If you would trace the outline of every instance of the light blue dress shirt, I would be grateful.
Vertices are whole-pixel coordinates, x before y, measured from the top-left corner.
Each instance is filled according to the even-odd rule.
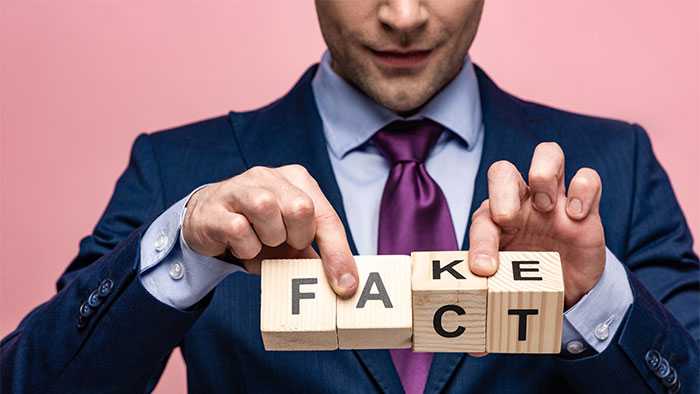
[[[330,55],[327,51],[311,84],[323,124],[330,159],[342,196],[350,229],[359,254],[376,254],[380,199],[391,165],[370,142],[371,136],[388,123],[402,118],[374,101],[341,78],[330,68]],[[440,186],[447,200],[458,241],[463,241],[473,196],[474,184],[483,146],[484,129],[477,81],[472,62],[467,58],[459,74],[412,118],[428,118],[443,125],[449,131],[442,134],[425,163],[428,172]],[[225,277],[242,268],[213,258],[202,256],[191,250],[182,237],[180,229],[188,196],[172,206],[153,222],[143,237],[141,245],[141,280],[145,288],[160,301],[179,309],[188,308],[203,298]],[[627,309],[631,305],[633,298],[624,268],[619,260],[607,248],[604,273],[593,289],[564,314],[563,349],[572,354],[578,354],[590,347],[601,353],[612,340]]]

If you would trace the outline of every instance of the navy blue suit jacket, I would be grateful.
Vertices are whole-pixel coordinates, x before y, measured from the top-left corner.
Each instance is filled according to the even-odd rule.
[[[81,241],[79,253],[58,281],[58,294],[32,311],[2,343],[2,393],[131,393],[148,391],[155,385],[172,350],[180,346],[187,365],[189,391],[194,393],[237,392],[264,393],[289,392],[328,393],[400,393],[402,388],[387,351],[264,352],[260,335],[259,277],[240,273],[231,275],[191,311],[179,311],[162,304],[145,291],[138,279],[140,237],[155,217],[199,185],[226,179],[254,166],[278,166],[299,162],[314,176],[344,222],[355,252],[338,188],[331,167],[310,83],[315,70],[312,66],[288,94],[264,108],[215,118],[157,133],[140,135],[134,143],[129,165],[117,183],[112,199],[92,234]],[[600,208],[608,246],[626,266],[635,299],[613,341],[604,352],[573,358],[548,355],[491,355],[478,359],[460,354],[435,354],[426,389],[430,393],[486,392],[501,393],[582,392],[665,392],[665,388],[646,363],[645,354],[655,349],[676,371],[684,392],[698,392],[700,317],[699,268],[690,233],[666,174],[655,158],[647,134],[637,125],[569,113],[518,99],[499,89],[481,70],[477,69],[485,129],[485,144],[476,183],[472,211],[487,197],[486,169],[501,158],[513,162],[526,177],[534,147],[542,141],[557,141],[567,156],[566,182],[582,166],[597,169],[605,185]],[[94,289],[102,288],[101,304],[90,317],[78,321],[79,307]]]

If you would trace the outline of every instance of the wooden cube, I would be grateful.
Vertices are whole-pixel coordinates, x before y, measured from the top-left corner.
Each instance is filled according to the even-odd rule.
[[[302,259],[288,260],[281,259],[277,260],[263,260],[261,270],[261,332],[265,350],[337,350],[336,313],[336,297],[325,276],[321,260],[317,259]]]
[[[411,260],[409,256],[393,255],[355,257],[359,278],[358,290],[352,298],[345,300],[338,298],[337,305],[337,322],[339,349],[372,349],[395,348],[410,348],[412,333],[411,276]]]
[[[413,330],[413,350],[420,352],[483,352],[486,348],[486,321],[487,279],[472,274],[468,266],[468,252],[460,251],[450,252],[412,252]]]
[[[501,252],[499,271],[488,280],[487,351],[491,353],[560,353],[564,298],[564,286],[562,270],[559,254],[555,252]]]

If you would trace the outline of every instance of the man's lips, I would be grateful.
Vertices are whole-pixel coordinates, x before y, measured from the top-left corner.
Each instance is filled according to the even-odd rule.
[[[432,50],[392,51],[394,50],[378,50],[370,49],[375,59],[379,61],[383,65],[396,68],[414,68],[423,65],[427,60],[432,52]]]

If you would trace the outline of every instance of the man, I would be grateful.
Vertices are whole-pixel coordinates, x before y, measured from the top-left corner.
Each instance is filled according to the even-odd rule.
[[[281,100],[258,110],[225,116],[138,138],[108,207],[92,234],[81,242],[80,253],[58,281],[58,295],[34,310],[2,343],[2,392],[144,392],[153,388],[171,351],[180,345],[187,367],[190,392],[452,392],[698,392],[699,336],[698,258],[692,251],[692,238],[665,174],[653,155],[647,134],[637,125],[568,113],[523,101],[500,90],[467,56],[483,9],[483,1],[401,0],[360,2],[316,1],[319,22],[329,50]],[[333,289],[341,297],[351,296],[359,286],[352,255],[454,249],[470,249],[470,268],[476,275],[491,276],[498,268],[497,250],[556,250],[561,254],[566,288],[562,353],[554,356],[434,354],[405,351],[264,352],[259,333],[259,277],[233,271],[257,272],[262,258],[320,256]]]

